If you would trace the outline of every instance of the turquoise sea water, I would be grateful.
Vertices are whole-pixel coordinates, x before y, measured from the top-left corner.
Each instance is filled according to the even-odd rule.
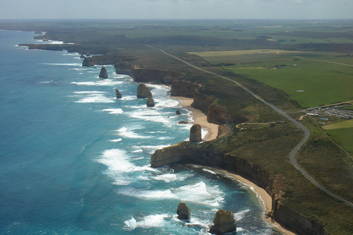
[[[82,69],[80,55],[61,52],[30,50],[14,46],[18,43],[33,43],[33,34],[26,32],[0,31],[0,162],[0,234],[182,234],[206,234],[206,226],[210,224],[216,210],[220,208],[234,211],[238,224],[238,234],[278,234],[261,220],[261,209],[255,196],[242,185],[226,182],[207,172],[202,174],[187,170],[173,171],[169,169],[150,169],[149,164],[150,155],[156,149],[187,139],[189,126],[176,124],[182,120],[190,119],[190,114],[184,109],[181,116],[176,116],[175,111],[180,108],[175,100],[168,98],[168,87],[155,85],[151,86],[157,104],[155,108],[145,108],[145,101],[136,99],[136,85],[129,76],[115,74],[113,68],[108,66],[110,79],[102,81],[97,78],[99,67]],[[181,200],[185,201],[192,210],[192,223],[200,226],[190,227],[177,220],[175,213],[177,205]],[[114,88],[119,88],[123,96],[123,100],[115,100],[114,95]]]

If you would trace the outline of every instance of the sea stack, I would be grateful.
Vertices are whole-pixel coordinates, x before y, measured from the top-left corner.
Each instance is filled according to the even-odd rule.
[[[85,67],[89,67],[94,66],[94,64],[91,58],[89,57],[84,57],[84,59],[82,63],[82,66]]]
[[[190,219],[190,211],[186,204],[184,203],[179,203],[178,208],[177,206],[177,211],[178,219],[180,220],[189,221]]]
[[[152,97],[152,94],[149,88],[144,84],[139,84],[138,88],[137,89],[137,98],[147,98]]]
[[[154,107],[155,105],[154,99],[152,97],[148,97],[147,100],[146,104],[148,108],[149,107]]]
[[[115,90],[116,98],[118,99],[122,98],[122,96],[119,90],[116,88]]]
[[[236,226],[234,216],[232,212],[230,211],[222,210],[218,210],[215,216],[212,227],[210,229],[210,233],[220,235],[227,233],[236,232]]]
[[[101,69],[99,76],[99,78],[103,79],[107,79],[108,78],[108,74],[106,68],[103,66]]]
[[[199,124],[195,124],[191,127],[190,132],[190,142],[200,142],[202,141],[201,130],[201,126]]]

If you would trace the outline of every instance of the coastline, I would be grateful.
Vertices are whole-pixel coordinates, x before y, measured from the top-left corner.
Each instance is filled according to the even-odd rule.
[[[260,204],[263,209],[263,219],[274,228],[281,233],[285,235],[296,235],[296,234],[288,230],[279,224],[279,223],[267,216],[269,214],[272,212],[272,198],[265,190],[249,180],[239,175],[220,169],[198,165],[188,164],[187,167],[194,169],[202,170],[205,169],[213,172],[220,177],[228,179],[234,182],[239,183],[243,185],[252,191],[256,196]],[[196,109],[191,106],[193,99],[185,97],[177,96],[171,96],[171,98],[177,99],[182,107],[192,111],[193,123],[198,124],[203,128],[209,131],[205,137],[205,141],[210,141],[216,139],[218,135],[218,125],[211,123],[207,121],[207,116],[200,110]]]
[[[197,109],[192,107],[191,105],[193,102],[193,98],[190,98],[178,96],[171,96],[171,98],[173,98],[177,100],[180,104],[182,108],[185,108],[192,112],[193,124],[199,124],[202,128],[207,130],[207,133],[205,137],[204,136],[204,141],[211,141],[217,139],[218,133],[218,129],[219,125],[212,123],[211,123],[207,121],[207,117],[204,113]]]
[[[256,196],[262,207],[264,211],[263,215],[263,219],[279,232],[285,235],[296,235],[296,234],[288,230],[272,219],[266,215],[272,212],[272,197],[262,188],[256,185],[256,184],[237,174],[228,172],[228,171],[216,168],[198,165],[191,164],[187,164],[186,166],[193,169],[204,170],[209,173],[214,172],[217,176],[228,179],[241,184],[250,189]]]

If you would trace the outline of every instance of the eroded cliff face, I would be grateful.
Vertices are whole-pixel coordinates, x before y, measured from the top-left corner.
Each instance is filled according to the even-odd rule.
[[[251,163],[248,161],[217,150],[208,143],[201,144],[186,142],[182,142],[182,143],[156,151],[151,157],[151,167],[158,167],[177,164],[196,164],[219,168],[235,173],[253,182],[267,191],[273,197],[273,210],[271,214],[272,218],[288,229],[300,235],[327,235],[322,225],[316,221],[299,214],[292,209],[285,206],[282,202],[282,192],[280,192],[278,182],[259,166]]]
[[[208,122],[216,123],[217,124],[223,124],[232,122],[232,120],[231,116],[225,107],[216,103],[212,103],[208,108],[207,117]]]
[[[196,93],[201,86],[200,84],[195,83],[183,80],[173,80],[171,84],[171,95],[174,96],[181,96],[190,98],[194,98],[195,93]]]
[[[179,73],[154,69],[150,69],[135,67],[134,69],[134,66],[131,70],[131,74],[134,78],[136,82],[152,83],[171,84],[173,80],[177,79],[181,76]]]
[[[193,96],[194,102],[193,100],[192,107],[193,107],[200,110],[207,115],[209,107],[216,99],[216,98],[207,94],[202,92],[202,90],[197,90],[197,91]]]

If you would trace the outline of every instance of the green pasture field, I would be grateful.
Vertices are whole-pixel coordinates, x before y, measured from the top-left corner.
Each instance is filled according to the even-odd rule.
[[[333,138],[336,142],[338,144],[344,148],[346,150],[352,154],[353,154],[353,127],[349,127],[351,128],[347,128],[333,129],[327,130],[328,135]]]
[[[204,59],[217,66],[223,65],[224,69],[233,73],[244,76],[248,78],[256,80],[270,86],[284,91],[303,108],[319,106],[320,105],[330,104],[353,99],[353,94],[352,90],[353,84],[353,61],[352,57],[343,55],[339,56],[337,54],[305,53],[296,52],[297,54],[280,53],[274,54],[264,53],[256,54],[246,53],[245,50],[242,54],[225,56],[220,53],[219,56],[207,56],[211,53],[206,54],[202,54]]]

